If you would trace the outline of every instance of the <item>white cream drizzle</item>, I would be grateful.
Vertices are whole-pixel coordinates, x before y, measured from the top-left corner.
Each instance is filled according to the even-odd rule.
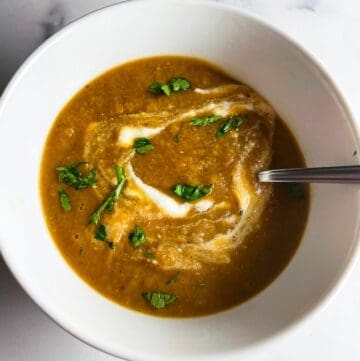
[[[214,204],[213,200],[209,199],[204,199],[199,201],[195,203],[183,202],[185,203],[180,203],[176,201],[171,197],[168,196],[157,189],[144,183],[139,177],[137,177],[130,162],[129,162],[127,166],[127,173],[132,179],[135,183],[153,203],[154,203],[164,212],[171,217],[182,217],[186,216],[189,211],[194,208],[200,212],[208,211]]]

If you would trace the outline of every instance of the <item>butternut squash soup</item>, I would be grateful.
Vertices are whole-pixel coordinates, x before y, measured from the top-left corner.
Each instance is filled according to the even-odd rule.
[[[132,61],[110,70],[89,83],[74,96],[57,117],[46,142],[41,169],[41,198],[48,228],[58,248],[70,266],[93,288],[115,302],[132,309],[151,314],[180,317],[204,315],[220,311],[245,301],[269,285],[288,263],[298,246],[304,230],[309,208],[309,189],[299,184],[261,184],[257,182],[257,172],[271,168],[305,167],[304,158],[292,134],[267,101],[250,87],[232,78],[216,67],[199,59],[174,56],[160,56]]]

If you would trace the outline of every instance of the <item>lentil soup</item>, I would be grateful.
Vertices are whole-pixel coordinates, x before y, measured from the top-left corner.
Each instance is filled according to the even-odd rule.
[[[214,313],[245,301],[265,288],[287,265],[299,244],[304,230],[309,208],[309,188],[295,184],[258,184],[256,175],[259,171],[271,168],[304,167],[305,162],[296,140],[268,102],[248,86],[230,77],[213,65],[199,59],[174,56],[160,56],[132,61],[110,70],[89,83],[74,96],[57,117],[46,141],[41,168],[41,197],[48,228],[58,248],[68,263],[83,280],[106,297],[128,308],[162,316],[188,317]]]

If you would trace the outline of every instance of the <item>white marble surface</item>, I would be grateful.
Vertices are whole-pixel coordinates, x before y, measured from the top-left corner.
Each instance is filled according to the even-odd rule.
[[[296,39],[316,56],[335,79],[349,101],[355,115],[360,123],[360,42],[360,0],[218,0],[224,3],[232,4],[259,15]],[[56,325],[43,314],[18,285],[0,258],[0,361],[108,361],[116,359],[89,347],[72,337]],[[356,361],[360,359],[360,262],[358,262],[349,278],[345,282],[341,290],[327,307],[283,339],[249,360],[251,361],[301,361],[305,360],[328,361]],[[31,51],[47,37],[69,22],[95,9],[117,2],[116,0],[0,0],[0,93],[16,69]]]

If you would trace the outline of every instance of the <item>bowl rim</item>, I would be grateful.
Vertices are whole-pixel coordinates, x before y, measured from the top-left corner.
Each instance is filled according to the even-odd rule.
[[[76,27],[101,13],[116,7],[142,7],[144,3],[148,5],[173,4],[189,6],[202,6],[226,11],[246,18],[268,29],[286,41],[293,49],[316,69],[322,79],[328,86],[335,96],[344,112],[351,130],[356,139],[358,148],[360,149],[360,125],[357,121],[347,100],[321,60],[288,34],[260,16],[240,7],[207,0],[171,0],[171,4],[168,0],[122,0],[121,2],[102,7],[86,14],[72,21],[46,40],[31,53],[18,69],[9,81],[0,97],[0,122],[3,110],[22,77],[41,54],[58,41],[69,32],[73,31]],[[317,312],[324,310],[340,290],[353,270],[360,253],[360,216],[358,216],[355,232],[354,244],[347,261],[339,272],[337,277],[320,299],[289,324],[267,337],[239,350],[222,352],[223,357],[240,355],[259,347],[263,348],[272,343],[281,342],[287,335],[311,320]],[[73,331],[70,324],[51,312],[47,306],[37,295],[16,270],[16,266],[7,255],[2,239],[0,239],[0,252],[5,263],[20,286],[34,302],[37,307],[61,328],[79,340],[92,347],[107,354],[127,360],[147,361],[152,360],[156,361],[156,357],[148,357],[135,350],[123,350],[121,354],[110,351],[103,345],[88,339],[79,332]],[[209,356],[187,356],[186,360],[204,360],[215,359],[221,354],[216,354]],[[182,361],[177,356],[174,360]]]

